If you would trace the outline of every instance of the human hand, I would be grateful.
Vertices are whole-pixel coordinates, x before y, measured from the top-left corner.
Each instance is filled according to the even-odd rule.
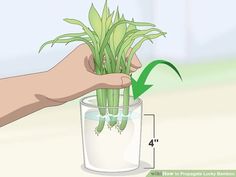
[[[44,97],[45,96],[56,103],[63,103],[77,98],[85,94],[100,88],[124,88],[130,86],[131,83],[130,76],[125,74],[119,73],[100,75],[95,74],[93,61],[92,54],[88,46],[84,44],[81,44],[75,49],[58,64],[47,72],[48,79],[48,83],[49,87],[46,88]],[[130,67],[131,72],[135,72],[139,68],[142,66],[139,60],[136,55],[135,55],[131,63],[131,69]]]
[[[96,89],[103,88],[122,88],[127,87],[131,84],[130,78],[128,75],[117,73],[113,74],[99,75],[95,74],[94,70],[92,54],[88,46],[84,44],[82,44],[75,49],[58,64],[50,70],[45,72],[26,75],[9,78],[0,79],[1,90],[0,95],[2,102],[0,112],[0,127],[5,125],[31,113],[49,106],[56,106],[77,98]],[[132,60],[130,71],[133,72],[140,68],[141,64],[136,55]],[[11,89],[16,87],[18,91]]]

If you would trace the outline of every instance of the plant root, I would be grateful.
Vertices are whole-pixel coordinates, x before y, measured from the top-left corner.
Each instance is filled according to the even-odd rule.
[[[111,131],[111,128],[117,125],[118,124],[117,117],[119,116],[115,115],[109,115],[110,119],[110,121],[108,123],[108,127]]]
[[[119,134],[121,134],[123,130],[120,129],[120,124],[117,123],[116,126],[116,128]]]
[[[101,116],[99,119],[99,123],[97,127],[95,129],[95,134],[98,136],[102,131],[104,127],[106,118],[105,116]]]
[[[118,128],[118,131],[121,132],[124,130],[125,130],[125,129],[127,125],[129,115],[123,115],[122,118],[122,120]]]

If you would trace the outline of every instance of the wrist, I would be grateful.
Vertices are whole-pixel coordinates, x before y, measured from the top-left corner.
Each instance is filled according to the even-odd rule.
[[[38,84],[39,89],[38,94],[34,95],[47,107],[60,105],[66,102],[62,100],[61,101],[59,97],[57,97],[59,90],[57,86],[58,81],[55,76],[51,70],[45,72],[39,73],[39,82],[38,80],[39,86]]]

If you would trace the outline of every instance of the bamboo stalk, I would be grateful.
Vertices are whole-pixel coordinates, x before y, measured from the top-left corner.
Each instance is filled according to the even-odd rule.
[[[96,91],[97,100],[97,104],[99,111],[99,123],[97,127],[95,128],[95,132],[97,135],[101,133],[104,127],[105,123],[106,119],[105,121],[106,109],[106,104],[107,100],[106,89],[99,89],[97,90]]]
[[[113,103],[110,109],[109,115],[110,119],[108,126],[110,128],[111,128],[117,124],[117,119],[119,111],[119,101],[120,93],[120,89],[113,89],[113,96],[112,94],[113,99],[111,98],[108,100],[112,100],[112,104]]]
[[[109,114],[113,114],[113,108],[114,102],[113,93],[113,89],[108,89],[108,112]]]
[[[130,87],[126,88],[125,87],[123,94],[123,111],[122,120],[120,124],[118,129],[120,132],[124,130],[126,127],[128,120],[129,113],[129,109],[130,95],[129,97],[130,91]]]

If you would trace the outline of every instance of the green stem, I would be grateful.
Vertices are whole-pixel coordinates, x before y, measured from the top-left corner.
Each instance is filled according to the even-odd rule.
[[[110,59],[109,60],[111,67],[111,73],[115,72],[115,64],[116,60],[115,62],[115,56],[113,54],[109,44],[108,44],[106,48],[106,55],[107,53],[106,57]]]
[[[129,98],[130,91],[130,87],[124,89],[123,98],[123,112],[121,124],[119,126],[119,131],[123,131],[126,127],[128,120],[129,110],[129,106],[130,96]]]
[[[105,121],[105,117],[101,116],[99,118],[99,123],[95,130],[95,133],[98,135],[101,133],[104,127],[106,119]]]
[[[113,114],[113,107],[114,103],[113,94],[113,89],[108,89],[108,110],[109,114]]]
[[[110,96],[109,94],[108,103],[108,105],[110,101],[110,106],[111,108],[109,110],[110,118],[109,125],[108,123],[109,128],[111,128],[117,124],[117,119],[119,111],[119,101],[120,93],[120,89],[110,89],[113,93],[112,92]]]
[[[111,58],[109,56],[108,52],[106,51],[105,50],[106,64],[107,73],[112,73],[112,69],[111,60],[110,62]]]
[[[97,135],[102,132],[103,129],[105,124],[106,107],[107,104],[106,89],[98,89],[96,90],[97,100],[97,104],[99,111],[100,115],[99,119],[99,123],[95,130],[95,131]]]

